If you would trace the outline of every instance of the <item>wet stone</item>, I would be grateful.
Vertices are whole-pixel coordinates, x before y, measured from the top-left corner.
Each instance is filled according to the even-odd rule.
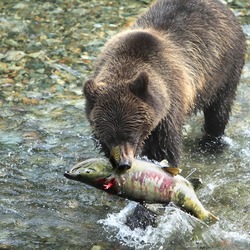
[[[19,61],[20,60],[26,55],[25,52],[21,51],[8,51],[3,57],[3,59],[7,62]]]
[[[25,66],[28,69],[38,70],[39,69],[44,69],[45,65],[43,61],[41,59],[37,58],[31,58],[27,60]]]

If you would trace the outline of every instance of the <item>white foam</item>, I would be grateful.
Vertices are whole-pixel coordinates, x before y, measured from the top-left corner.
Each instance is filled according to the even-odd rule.
[[[245,157],[250,157],[250,150],[248,147],[240,150],[240,154],[244,157],[247,156]]]
[[[187,236],[188,238],[193,235],[194,228],[196,227],[197,223],[201,226],[205,225],[198,220],[177,208],[171,206],[167,206],[164,215],[158,217],[159,224],[156,229],[149,225],[145,230],[138,228],[131,230],[126,224],[125,226],[126,217],[135,208],[136,204],[135,202],[130,202],[127,206],[118,213],[108,214],[108,218],[98,221],[108,233],[113,232],[109,239],[116,239],[120,241],[124,245],[138,249],[161,249],[162,246],[169,243],[178,242],[177,244],[185,244]],[[181,231],[182,235],[179,235]]]
[[[232,147],[236,147],[237,145],[233,139],[227,136],[223,136],[223,140],[229,145]]]
[[[250,244],[249,240],[247,240],[248,236],[239,232],[228,232],[225,230],[220,228],[219,222],[209,227],[204,223],[190,215],[171,205],[166,207],[164,214],[158,217],[158,226],[155,228],[148,226],[145,230],[138,228],[132,230],[125,224],[126,218],[134,209],[137,204],[134,202],[129,202],[127,206],[118,213],[108,214],[108,218],[97,221],[101,224],[108,235],[109,240],[114,241],[119,241],[121,245],[122,245],[136,249],[158,250],[167,248],[165,246],[172,247],[194,248],[223,246],[224,242],[229,242],[229,246],[235,243],[240,245],[242,244],[246,245]]]

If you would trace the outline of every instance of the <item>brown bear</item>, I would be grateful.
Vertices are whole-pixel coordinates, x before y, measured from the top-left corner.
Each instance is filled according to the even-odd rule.
[[[240,25],[231,11],[226,8],[219,0],[157,0],[136,21],[132,27],[119,33],[106,43],[97,60],[93,77],[84,84],[84,92],[86,99],[86,114],[93,130],[93,134],[106,156],[119,168],[129,168],[134,157],[140,154],[159,161],[166,158],[171,166],[176,167],[179,163],[182,145],[182,126],[189,115],[198,111],[204,111],[205,123],[204,127],[205,133],[204,138],[215,142],[224,134],[244,63],[244,56],[246,48],[244,34]],[[114,161],[114,148],[119,148],[119,160]]]

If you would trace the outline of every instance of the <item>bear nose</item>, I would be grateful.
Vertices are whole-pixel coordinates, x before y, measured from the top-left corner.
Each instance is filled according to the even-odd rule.
[[[120,161],[118,165],[118,169],[121,170],[125,170],[130,169],[132,164],[131,165],[131,161],[127,160],[122,160],[124,161]]]

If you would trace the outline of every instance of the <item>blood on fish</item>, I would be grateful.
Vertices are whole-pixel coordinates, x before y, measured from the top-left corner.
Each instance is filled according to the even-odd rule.
[[[109,189],[114,186],[116,185],[116,182],[115,178],[112,178],[112,180],[111,178],[107,184],[105,184],[107,183],[103,184],[103,186],[105,190]]]

